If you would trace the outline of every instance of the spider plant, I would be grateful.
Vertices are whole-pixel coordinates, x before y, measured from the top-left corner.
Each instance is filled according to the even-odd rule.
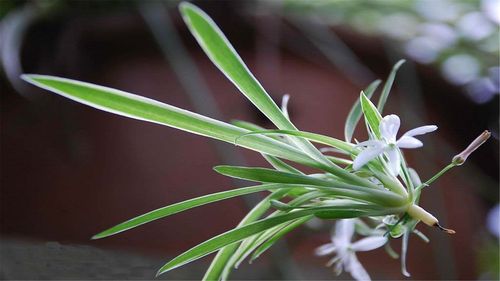
[[[217,67],[278,129],[267,130],[249,122],[237,121],[230,124],[154,100],[111,88],[59,77],[30,74],[22,75],[23,80],[39,87],[73,100],[107,112],[171,127],[192,133],[230,143],[258,152],[267,160],[272,168],[258,167],[217,166],[213,170],[226,176],[255,182],[255,185],[210,194],[160,208],[118,224],[95,235],[91,239],[101,239],[183,211],[235,197],[264,191],[269,194],[249,211],[237,226],[186,251],[168,262],[158,270],[158,275],[174,269],[213,253],[217,253],[205,275],[204,280],[226,280],[232,269],[247,259],[253,260],[260,256],[284,235],[314,218],[326,220],[339,219],[349,219],[357,225],[356,232],[373,242],[346,244],[353,233],[341,239],[347,246],[334,262],[357,278],[365,278],[369,275],[360,275],[361,269],[354,269],[354,252],[345,253],[353,249],[364,250],[372,249],[387,243],[388,238],[397,238],[403,236],[402,259],[403,274],[408,275],[404,265],[409,234],[414,233],[426,239],[415,227],[419,221],[452,233],[439,225],[437,219],[418,205],[421,191],[450,168],[461,164],[468,155],[462,155],[426,183],[421,183],[416,172],[407,165],[399,148],[415,148],[422,145],[414,136],[436,130],[435,126],[426,126],[411,130],[396,141],[399,119],[394,114],[383,117],[382,113],[398,69],[404,61],[400,61],[395,65],[382,89],[377,106],[370,100],[382,81],[377,80],[364,89],[348,115],[345,126],[345,135],[343,140],[297,129],[291,121],[287,111],[288,95],[280,109],[253,75],[218,27],[208,15],[190,3],[180,3],[180,11],[187,26],[209,58]],[[363,118],[370,140],[360,143],[353,143],[353,132]],[[301,171],[304,166],[316,169],[315,174],[307,174]],[[388,254],[398,255],[387,246]],[[319,150],[313,143],[323,145]],[[336,252],[340,249],[338,239]]]

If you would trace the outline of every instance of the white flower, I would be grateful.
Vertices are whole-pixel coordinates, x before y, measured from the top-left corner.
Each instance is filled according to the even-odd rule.
[[[353,163],[353,169],[357,170],[376,157],[386,152],[389,162],[389,171],[395,176],[399,175],[400,165],[401,161],[399,152],[397,148],[417,148],[423,146],[422,142],[413,136],[422,135],[436,130],[438,126],[432,125],[428,125],[415,128],[405,133],[398,139],[396,139],[398,131],[400,127],[400,118],[396,115],[392,114],[384,117],[381,121],[379,127],[381,138],[380,140],[370,140],[359,143],[357,146],[366,147],[363,151],[358,154]]]
[[[350,273],[353,278],[357,280],[371,280],[370,277],[362,265],[357,258],[355,252],[362,251],[369,251],[381,247],[387,242],[387,238],[383,236],[369,236],[353,243],[350,242],[354,233],[355,219],[344,219],[337,222],[335,226],[335,232],[332,238],[332,242],[321,246],[316,249],[315,254],[321,256],[328,255],[335,252],[336,256],[327,263],[327,267],[335,264],[334,270],[338,276],[343,270]]]

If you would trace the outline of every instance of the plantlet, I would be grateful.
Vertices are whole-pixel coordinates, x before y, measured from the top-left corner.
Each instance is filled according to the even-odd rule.
[[[384,87],[377,107],[370,100],[381,81],[375,81],[364,90],[350,112],[345,127],[345,141],[326,136],[298,130],[289,119],[286,107],[289,97],[285,96],[282,108],[277,106],[249,70],[217,26],[203,11],[189,3],[181,3],[180,8],[184,20],[200,45],[211,60],[257,108],[277,126],[277,130],[266,130],[251,123],[240,121],[230,124],[150,99],[110,88],[64,78],[41,75],[22,75],[24,81],[76,101],[107,112],[171,127],[234,144],[261,153],[273,168],[224,166],[214,167],[215,171],[226,176],[256,182],[256,185],[219,192],[181,202],[161,208],[131,219],[95,235],[92,239],[101,239],[189,209],[227,199],[267,190],[270,194],[254,207],[235,228],[212,238],[186,251],[161,267],[159,275],[215,252],[218,252],[205,275],[204,280],[227,279],[232,269],[246,259],[255,260],[287,233],[313,218],[327,219],[345,219],[338,222],[332,243],[319,248],[316,253],[323,255],[335,252],[337,256],[329,264],[335,264],[336,272],[347,271],[356,279],[369,279],[368,275],[356,258],[355,252],[371,250],[384,246],[391,256],[398,256],[388,245],[388,240],[402,237],[402,272],[408,276],[405,265],[408,236],[413,233],[426,240],[415,228],[419,221],[452,233],[439,225],[437,219],[418,205],[421,191],[452,167],[462,164],[470,153],[488,138],[488,133],[458,156],[442,171],[425,183],[421,183],[416,172],[407,165],[399,148],[415,148],[423,145],[414,136],[436,130],[437,126],[425,126],[409,131],[396,141],[400,118],[395,115],[381,116],[397,70],[403,61],[395,65]],[[363,116],[370,140],[357,144],[351,142],[353,132]],[[304,174],[295,164],[315,168],[318,172],[314,174]],[[354,232],[365,237],[357,242],[351,242]],[[311,143],[318,143],[326,146],[320,150]],[[325,153],[332,150],[337,152],[336,157]]]

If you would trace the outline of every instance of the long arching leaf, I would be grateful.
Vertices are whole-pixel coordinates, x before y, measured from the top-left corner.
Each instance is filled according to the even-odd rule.
[[[211,194],[191,199],[177,203],[154,210],[119,224],[93,236],[92,239],[98,239],[106,237],[128,230],[153,221],[200,206],[235,197],[268,190],[285,189],[297,188],[297,186],[286,185],[282,184],[264,184],[260,185],[240,188]]]
[[[194,5],[186,2],[180,3],[180,10],[186,24],[197,41],[209,58],[236,87],[266,116],[280,129],[289,130],[296,130],[296,127],[291,123],[250,71],[229,41],[211,18],[203,11]],[[294,138],[292,141],[312,158],[329,165],[328,160],[313,146],[306,140]]]
[[[282,215],[260,220],[252,223],[226,232],[210,239],[192,248],[168,262],[168,263],[161,267],[157,275],[159,275],[203,257],[225,246],[242,240],[248,237],[285,222],[311,215],[324,210],[329,210],[332,217],[336,209],[339,213],[338,218],[349,218],[359,216],[359,211],[355,205],[350,208],[346,207],[318,207],[300,210]]]
[[[93,84],[64,78],[42,75],[22,75],[24,80],[34,85],[94,108],[112,113],[131,118],[168,126],[196,134],[232,143],[235,139],[249,131],[245,129],[198,114],[144,97],[118,90]],[[291,146],[264,136],[255,136],[251,139],[243,140],[239,143],[242,147],[311,166],[318,164],[302,152]]]

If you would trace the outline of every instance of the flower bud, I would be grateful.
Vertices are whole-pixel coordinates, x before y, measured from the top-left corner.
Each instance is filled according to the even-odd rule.
[[[455,230],[445,228],[440,225],[437,219],[431,214],[419,206],[417,205],[411,205],[407,211],[408,214],[413,218],[421,221],[429,226],[437,227],[439,229],[449,234],[455,234]]]
[[[491,135],[492,134],[488,131],[486,130],[476,138],[467,148],[457,155],[453,157],[452,162],[454,164],[458,166],[463,164],[470,155],[471,154],[485,142]]]

